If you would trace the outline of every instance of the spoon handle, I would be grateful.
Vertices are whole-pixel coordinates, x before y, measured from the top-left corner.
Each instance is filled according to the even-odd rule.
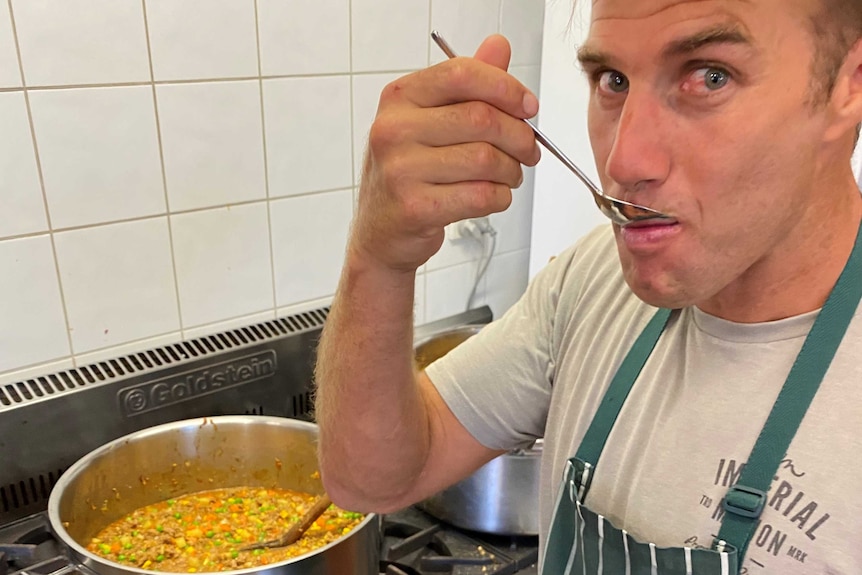
[[[242,551],[265,548],[282,547],[289,545],[300,539],[305,532],[326,510],[332,503],[329,497],[325,493],[320,495],[309,510],[280,538],[248,545],[240,549]]]
[[[599,189],[574,162],[567,157],[556,145],[529,120],[525,119],[523,121],[527,123],[533,131],[537,140],[567,167],[593,192],[601,196],[603,193]],[[434,41],[445,54],[449,58],[455,58],[457,55],[445,39],[440,35],[438,31],[433,30],[430,35]]]

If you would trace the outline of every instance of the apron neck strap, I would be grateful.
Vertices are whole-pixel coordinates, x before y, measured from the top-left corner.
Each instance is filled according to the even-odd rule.
[[[757,527],[760,514],[765,506],[770,485],[832,361],[862,298],[862,233],[858,233],[850,256],[829,297],[817,317],[793,365],[782,389],[755,444],[736,485],[731,487],[722,503],[725,512],[716,542],[718,548],[727,543],[733,545],[743,555]]]
[[[713,546],[720,551],[729,545],[737,550],[741,560],[755,531],[767,499],[767,491],[826,373],[862,298],[862,223],[852,252],[828,299],[816,319],[758,438],[736,485],[730,488],[722,503],[724,514],[720,531]],[[668,323],[672,311],[660,308],[637,339],[612,380],[573,460],[582,462],[576,472],[582,502],[586,498],[592,476],[612,428],[631,389]]]
[[[576,458],[594,468],[597,464],[600,456],[621,409],[642,369],[658,341],[672,312],[667,309],[659,309],[639,336],[618,369],[588,429],[576,454]]]

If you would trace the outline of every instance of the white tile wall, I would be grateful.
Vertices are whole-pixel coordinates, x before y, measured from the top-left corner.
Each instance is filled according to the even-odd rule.
[[[18,87],[22,86],[22,81],[12,29],[10,12],[7,3],[0,6],[0,88]]]
[[[39,180],[32,138],[24,96],[21,92],[0,93],[0,146],[0,209],[0,238],[4,237],[43,231],[47,230],[47,221],[43,197]]]
[[[349,0],[258,0],[261,69],[263,76],[305,74],[346,73],[350,72],[350,21]]]
[[[159,85],[156,89],[164,166],[169,205],[172,212],[262,199],[266,197],[262,122],[259,81],[249,81]]]
[[[263,86],[265,125],[270,195],[274,197],[301,194],[319,190],[329,190],[352,186],[351,163],[350,80],[348,76],[296,78],[265,80]]]
[[[55,233],[56,250],[73,348],[77,354],[179,330],[180,326],[167,218],[159,217]]]
[[[0,384],[329,305],[339,277],[365,142],[382,87],[390,80],[442,59],[427,36],[433,24],[462,54],[470,54],[488,33],[507,31],[514,48],[512,73],[537,92],[543,3],[523,0],[183,0],[10,0],[0,5],[0,228]],[[478,290],[477,304],[489,302],[498,315],[520,295],[526,279],[532,181],[528,176],[508,212],[492,217],[498,240],[496,253]],[[416,277],[415,322],[423,323],[463,310],[476,274],[480,249],[448,244]]]
[[[52,227],[63,228],[147,216],[165,212],[165,199],[160,162],[152,88],[143,86],[34,91],[30,93],[31,110]]]
[[[258,64],[254,0],[145,0],[154,80],[183,80],[207,78],[229,78],[258,76]]]
[[[36,364],[70,355],[70,350],[50,236],[42,235],[0,242],[0,268],[3,272],[0,276],[0,315],[3,319],[0,323],[0,371]]]
[[[537,65],[541,60],[542,36],[544,10],[537,9],[537,0],[501,0],[500,32],[508,38],[511,44],[512,51],[511,66]]]
[[[272,270],[267,204],[259,203],[220,208],[171,216],[171,224],[179,300],[183,327],[199,326],[227,318],[251,314],[274,308]]]
[[[284,306],[303,302],[324,295],[332,295],[335,291],[345,250],[349,226],[353,211],[352,190],[338,191],[273,201],[271,205],[273,255],[277,306]]]
[[[237,317],[227,320],[183,330],[183,335],[185,339],[193,339],[212,334],[235,329],[251,325],[276,319],[276,313],[272,308],[264,312]]]
[[[352,68],[354,72],[363,72],[418,69],[427,65],[429,42],[429,16],[430,8],[428,0],[352,0]]]
[[[150,79],[143,9],[140,0],[11,0],[12,10],[17,33],[26,86],[52,86],[76,84],[96,84],[146,81]]]
[[[499,31],[499,24],[501,0],[472,0],[468,3],[461,0],[432,0],[431,9],[431,28],[437,30],[446,40],[457,54],[464,56],[472,55],[486,37]],[[430,52],[430,63],[442,62],[447,56],[433,43]]]
[[[312,300],[308,300],[297,304],[294,304],[277,308],[276,315],[280,317],[297,314],[322,308],[331,305],[333,297],[329,296],[330,297],[317,298]]]
[[[426,273],[425,314],[425,320],[429,322],[437,320],[447,316],[465,311],[467,307],[467,302],[476,279],[479,261],[464,263]],[[481,278],[477,291],[483,290],[483,285],[485,278]],[[477,304],[485,303],[478,299]]]
[[[484,280],[477,292],[477,300],[486,302],[490,306],[495,317],[500,317],[511,305],[515,303],[526,288],[528,283],[529,249],[515,251],[501,254],[492,259],[486,272]]]

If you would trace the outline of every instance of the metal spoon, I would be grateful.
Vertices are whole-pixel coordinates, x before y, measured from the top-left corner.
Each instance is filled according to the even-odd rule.
[[[320,495],[309,510],[280,537],[272,540],[250,544],[239,549],[239,551],[246,551],[250,550],[283,547],[289,545],[300,539],[305,532],[323,513],[332,503],[329,497],[325,493]]]
[[[573,162],[532,123],[527,119],[523,120],[530,126],[539,142],[554,155],[580,179],[588,188],[592,194],[596,204],[603,214],[613,222],[621,226],[625,226],[634,222],[652,219],[672,219],[672,217],[652,209],[607,196],[587,177],[577,165]],[[456,54],[442,36],[435,30],[430,33],[433,40],[449,58],[455,58]]]

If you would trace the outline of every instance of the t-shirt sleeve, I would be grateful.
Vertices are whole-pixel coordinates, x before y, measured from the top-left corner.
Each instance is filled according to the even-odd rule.
[[[578,278],[566,278],[579,243],[556,258],[537,274],[519,300],[501,317],[427,367],[426,373],[456,417],[479,442],[489,448],[508,450],[525,446],[543,436],[550,402],[555,365],[554,323],[563,282]]]

